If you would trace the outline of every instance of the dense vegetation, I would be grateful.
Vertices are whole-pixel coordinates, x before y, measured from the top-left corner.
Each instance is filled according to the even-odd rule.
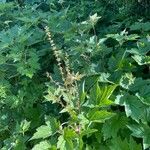
[[[60,0],[0,0],[0,150],[7,150],[85,150],[140,150],[150,148],[150,0],[144,0]]]

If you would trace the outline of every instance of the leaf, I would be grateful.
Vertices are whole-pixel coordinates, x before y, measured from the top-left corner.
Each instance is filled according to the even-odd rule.
[[[36,139],[40,139],[40,138],[44,139],[51,136],[52,135],[56,133],[56,132],[59,128],[59,124],[56,119],[50,116],[46,116],[45,118],[46,122],[46,125],[43,125],[36,129],[36,131],[30,140]]]
[[[136,150],[134,149],[141,150],[142,148],[141,144],[136,142],[131,136],[130,138],[129,149],[132,150]]]
[[[115,115],[115,113],[112,113],[105,110],[98,111],[92,110],[94,111],[90,111],[90,113],[88,115],[89,120],[93,122],[101,122],[99,123],[104,122],[109,119]]]
[[[35,145],[32,149],[33,150],[47,150],[51,148],[51,146],[49,142],[47,141],[43,141]]]
[[[78,117],[80,124],[81,125],[84,127],[85,126],[89,123],[89,121],[83,114],[79,114]]]
[[[30,78],[34,77],[33,76],[36,72],[36,71],[40,69],[40,66],[38,62],[39,59],[37,55],[35,50],[33,49],[29,49],[31,50],[29,54],[30,56],[31,57],[27,59],[25,63],[24,62],[20,62],[16,64],[17,70],[21,75],[24,75]]]
[[[135,55],[131,57],[140,65],[145,65],[148,64],[146,65],[150,64],[150,56],[145,56]]]
[[[130,85],[129,90],[135,93],[135,92],[138,92],[141,89],[141,90],[144,89],[144,91],[145,91],[146,87],[150,84],[150,80],[149,79],[145,80],[141,78],[137,78],[134,80],[134,84]],[[147,91],[147,90],[146,90]],[[145,93],[145,92],[144,93]]]
[[[146,85],[142,88],[139,89],[139,93],[136,93],[136,95],[144,104],[149,105],[150,105],[150,85],[146,84],[148,85]]]
[[[49,126],[51,129],[52,134],[54,134],[58,131],[60,126],[59,122],[57,122],[56,118],[55,118],[51,116],[45,116],[45,120],[48,127]]]
[[[6,88],[1,82],[0,84],[0,98],[6,98],[6,94],[7,96],[6,92]]]
[[[130,141],[127,141],[127,139],[123,139],[123,141],[120,137],[116,137],[116,138],[111,140],[112,144],[110,145],[110,149],[113,150],[136,150],[134,149],[139,150],[143,149],[142,148],[141,145],[136,143],[133,139],[134,138],[130,138]]]
[[[65,128],[64,129],[64,137],[66,140],[69,139],[74,139],[77,135],[73,129]]]
[[[119,43],[121,46],[124,42],[129,41],[133,41],[138,39],[140,37],[136,34],[134,34],[128,35],[128,32],[125,30],[123,30],[120,34],[116,33],[118,34],[107,34],[106,37],[109,38],[115,39],[115,40],[119,42]]]
[[[108,83],[115,84],[107,79],[111,76],[110,75],[109,73],[101,73],[99,78],[99,82],[103,82],[106,83],[104,82]]]
[[[64,139],[63,136],[61,136],[58,138],[57,147],[58,149],[63,150],[69,150],[67,149],[71,150],[74,150],[74,146],[72,141],[69,139]]]
[[[86,95],[85,88],[85,81],[83,81],[81,88],[79,92],[80,92],[80,101],[82,104],[85,100],[87,93]]]
[[[96,12],[94,15],[90,16],[90,24],[91,22],[94,26],[95,22],[96,24],[97,22],[101,17],[98,17]]]
[[[150,50],[150,43],[146,37],[141,39],[137,42],[137,45],[140,56],[141,55],[147,54]]]
[[[100,88],[98,84],[98,82],[96,82],[96,83],[93,87],[90,92],[90,104],[95,104],[95,105],[99,103],[97,102],[98,100],[98,98],[100,94],[101,93]]]
[[[4,3],[6,0],[1,0],[4,2],[2,3],[0,5],[0,11],[2,11],[13,8],[14,7],[14,3],[11,2],[7,3],[4,4]]]
[[[127,73],[121,77],[120,84],[123,88],[128,89],[129,89],[129,87],[133,84],[134,84],[135,79],[131,73]]]
[[[149,31],[150,29],[150,22],[144,22],[146,23],[140,22],[135,22],[134,24],[130,26],[130,29],[133,30],[138,30]]]
[[[57,96],[60,92],[60,91],[58,88],[57,90],[52,86],[48,86],[47,95],[43,97],[47,100],[45,101],[51,101],[53,103],[57,103],[59,101],[59,97]]]
[[[145,105],[135,96],[131,95],[128,93],[124,92],[122,95],[118,95],[115,101],[117,105],[118,104],[125,106],[125,111],[128,118],[129,116],[134,120],[138,122],[141,120],[144,122],[149,120],[150,111],[149,107]]]
[[[87,129],[81,132],[81,134],[82,136],[92,134],[96,132],[98,132],[98,130],[96,129]]]
[[[132,35],[128,35],[126,39],[126,40],[131,41],[137,40],[140,36],[136,34],[130,34]]]
[[[61,150],[66,150],[65,146],[66,142],[63,136],[64,135],[62,135],[58,137],[57,148]]]
[[[110,119],[105,122],[102,129],[102,132],[104,136],[104,140],[108,140],[106,139],[113,137],[111,138],[115,138],[117,137],[120,130],[121,129],[127,128],[126,127],[127,122],[128,124],[128,120],[122,113],[117,115],[116,115]]]
[[[21,127],[23,133],[24,133],[29,130],[29,129],[31,122],[26,121],[28,120],[23,120],[21,123],[20,127]]]
[[[113,150],[130,150],[129,147],[127,139],[122,140],[120,137],[116,137],[116,138],[111,140],[112,144],[110,145],[110,149]]]
[[[113,102],[109,100],[110,97],[115,89],[116,89],[117,85],[108,85],[110,86],[105,86],[101,88],[101,93],[99,95],[99,101],[98,99],[99,103],[100,107],[102,105],[109,105],[113,103]]]
[[[21,136],[17,136],[16,141],[14,148],[14,150],[22,150],[26,149],[25,141],[23,137]]]
[[[74,147],[77,147],[77,145],[75,146],[73,141],[74,141],[77,136],[77,133],[76,135],[75,130],[67,128],[64,128],[63,135],[60,135],[58,139],[57,146],[57,148],[60,148],[60,150],[69,150],[67,149],[72,150],[74,150]]]
[[[140,124],[142,125],[136,124],[132,124],[134,125],[128,125],[128,128],[133,132],[132,135],[138,138],[143,138],[143,145],[144,149],[150,148],[150,127],[148,125]]]
[[[38,139],[42,139],[40,138],[44,139],[52,135],[52,132],[51,127],[44,125],[41,126],[36,129],[36,131],[30,140]]]
[[[30,23],[34,24],[38,23],[39,19],[40,18],[32,18],[34,17],[31,18],[28,16],[29,17],[25,16],[23,17],[17,17],[17,19],[21,21],[26,23]]]
[[[101,106],[105,106],[113,104],[114,103],[110,100],[109,99],[115,89],[116,89],[117,85],[110,85],[106,86],[105,84],[105,86],[101,86],[101,88],[98,83],[98,81],[92,89],[91,88],[90,95],[90,103],[93,104]]]

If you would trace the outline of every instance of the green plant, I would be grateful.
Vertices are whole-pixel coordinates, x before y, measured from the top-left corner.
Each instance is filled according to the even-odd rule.
[[[150,23],[147,16],[143,17],[147,12],[138,15],[138,10],[134,9],[135,0],[129,3],[117,0],[109,1],[104,0],[96,1],[84,0],[78,1],[62,1],[48,0],[16,1],[10,0],[12,2],[0,1],[0,149],[26,150],[30,149],[37,150],[85,150],[95,150],[99,149],[106,150],[140,150],[150,148],[150,107],[150,85],[149,72],[150,58],[149,54],[150,46]],[[136,12],[136,16],[131,16],[134,12]],[[141,2],[138,6],[145,2]],[[148,9],[148,2],[146,6]]]

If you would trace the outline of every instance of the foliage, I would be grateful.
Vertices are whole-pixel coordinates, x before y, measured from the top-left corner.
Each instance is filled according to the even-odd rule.
[[[108,150],[140,150],[150,148],[150,66],[150,37],[149,33],[150,29],[150,24],[148,16],[149,1],[123,1],[115,0],[111,1],[101,0],[97,1],[83,0],[78,1],[48,0],[44,1],[40,0],[7,1],[3,0],[0,3],[0,150],[24,150],[28,149],[37,150],[80,150],[84,149],[89,150],[95,150],[99,149]],[[140,14],[136,6],[141,6],[145,7],[145,11]]]

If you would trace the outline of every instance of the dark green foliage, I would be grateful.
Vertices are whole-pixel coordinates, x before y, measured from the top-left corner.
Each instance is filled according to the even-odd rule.
[[[146,0],[121,1],[117,0],[70,0],[66,1],[46,0],[0,0],[0,150],[57,150],[96,150],[100,149],[105,150],[140,150],[150,148],[150,54],[150,17],[150,2]],[[56,55],[54,55],[54,46],[50,44],[44,27],[48,26],[51,34],[52,39],[60,51],[59,56],[60,61],[56,60]],[[61,75],[60,67],[65,70],[65,83]],[[69,65],[72,74],[68,77],[73,77],[73,79],[67,78],[67,71]],[[56,81],[50,82],[51,77]],[[61,66],[57,63],[61,61]]]

